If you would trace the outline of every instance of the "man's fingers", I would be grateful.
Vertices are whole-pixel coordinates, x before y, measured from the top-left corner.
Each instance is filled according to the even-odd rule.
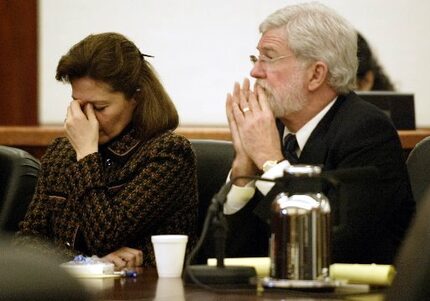
[[[258,102],[262,111],[271,111],[271,108],[267,100],[266,94],[265,93],[261,86],[257,86],[256,89],[255,93],[256,93],[258,98]]]
[[[243,113],[242,109],[240,108],[238,104],[234,103],[233,104],[233,115],[236,122],[239,127],[241,125],[244,120],[244,114],[248,114],[247,113]]]
[[[228,121],[231,122],[229,121],[233,118],[232,113],[232,107],[233,101],[232,96],[229,92],[227,95],[226,102],[226,113]]]
[[[248,98],[250,93],[252,93],[253,92],[241,90],[240,93],[240,100],[239,102],[241,111],[244,115],[247,114],[251,114],[252,112],[250,105],[248,102]]]
[[[233,96],[232,94],[233,98],[232,97],[233,101],[238,102],[239,102],[240,98],[240,93],[241,91],[239,83],[235,82],[233,92]]]
[[[248,78],[245,78],[243,82],[242,89],[245,91],[250,91],[250,82]]]
[[[249,107],[250,107],[252,112],[255,113],[259,112],[261,109],[259,102],[256,97],[255,93],[251,92],[249,94],[248,101]]]

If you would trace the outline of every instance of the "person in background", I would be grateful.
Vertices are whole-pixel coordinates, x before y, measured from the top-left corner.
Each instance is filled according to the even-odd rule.
[[[329,198],[332,211],[332,262],[367,263],[392,263],[415,209],[399,136],[388,117],[374,106],[367,103],[354,93],[357,68],[357,35],[350,23],[331,9],[319,3],[304,3],[285,7],[275,12],[266,18],[260,26],[261,37],[257,47],[259,54],[251,57],[253,68],[250,75],[257,80],[252,90],[249,80],[245,79],[242,86],[236,83],[232,93],[227,96],[226,111],[235,151],[231,172],[231,178],[242,176],[259,176],[273,178],[282,176],[284,168],[292,164],[320,165],[324,171],[347,169],[366,166],[376,167],[380,175],[359,182],[342,185],[338,195],[334,189],[327,188],[323,191]],[[254,182],[244,179],[237,179],[228,194],[224,209],[229,227],[226,256],[233,257],[268,256],[270,204],[274,196],[271,185],[261,181]]]
[[[146,58],[130,40],[118,33],[103,33],[90,35],[75,45],[59,60],[55,79],[71,84],[72,92],[64,124],[66,137],[56,139],[48,148],[41,161],[42,167],[34,197],[16,238],[16,244],[30,245],[48,253],[52,251],[43,242],[51,242],[55,247],[55,253],[71,259],[76,254],[95,255],[114,263],[117,268],[155,265],[151,236],[157,234],[185,234],[189,236],[189,248],[196,239],[197,205],[196,158],[189,141],[173,132],[178,125],[178,115],[175,107]]]
[[[388,76],[385,74],[383,69],[372,52],[367,42],[361,34],[357,33],[358,37],[357,44],[358,49],[357,51],[358,61],[359,63],[357,73],[357,90],[364,91],[368,91],[372,90],[377,91],[394,91],[395,88]]]

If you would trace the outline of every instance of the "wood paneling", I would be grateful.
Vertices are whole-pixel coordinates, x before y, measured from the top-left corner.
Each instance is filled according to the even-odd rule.
[[[0,126],[0,145],[6,145],[21,148],[29,152],[39,159],[45,151],[47,146],[57,137],[64,136],[64,129],[60,126]],[[228,127],[179,127],[176,132],[190,139],[204,139],[227,140],[231,140],[231,134]],[[413,147],[421,140],[430,135],[430,129],[419,129],[417,130],[403,130],[398,132],[401,140],[402,146],[405,151],[405,158]]]
[[[37,71],[37,47],[38,43],[37,34],[37,0],[0,0],[0,114],[0,125],[37,125],[38,123]]]

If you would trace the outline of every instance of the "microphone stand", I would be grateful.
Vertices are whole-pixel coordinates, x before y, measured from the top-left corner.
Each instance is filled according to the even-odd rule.
[[[212,225],[214,228],[215,251],[217,262],[217,267],[219,268],[223,268],[225,267],[224,263],[225,253],[225,243],[227,236],[226,234],[227,230],[227,226],[225,218],[220,209],[217,214],[213,217],[212,221]]]
[[[184,277],[186,282],[191,282],[197,284],[206,288],[211,289],[207,284],[250,284],[250,278],[256,277],[256,271],[254,267],[240,266],[224,266],[225,250],[225,243],[227,235],[227,223],[223,211],[223,205],[233,183],[228,181],[212,199],[211,205],[209,206],[208,211],[203,227],[202,233],[199,240],[187,259],[186,264]],[[215,250],[217,262],[217,266],[199,265],[190,265],[192,260],[199,250],[205,239],[210,227],[213,227]]]

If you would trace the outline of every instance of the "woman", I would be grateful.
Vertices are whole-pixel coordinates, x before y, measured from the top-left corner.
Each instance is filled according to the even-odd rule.
[[[357,54],[359,62],[357,73],[357,90],[366,91],[374,90],[375,91],[381,90],[382,91],[394,91],[395,88],[388,76],[385,74],[383,69],[372,52],[367,42],[361,34],[357,32]]]
[[[68,107],[64,126],[67,137],[55,139],[42,159],[42,169],[34,197],[18,234],[18,241],[24,243],[42,240],[53,242],[61,254],[72,256],[77,254],[96,255],[114,263],[117,268],[155,265],[150,235],[175,233],[188,235],[191,243],[195,241],[197,210],[197,193],[195,156],[188,140],[171,132],[178,126],[178,113],[145,57],[131,41],[117,33],[104,33],[89,36],[74,46],[61,58],[57,67],[56,80],[71,83],[73,99]]]

